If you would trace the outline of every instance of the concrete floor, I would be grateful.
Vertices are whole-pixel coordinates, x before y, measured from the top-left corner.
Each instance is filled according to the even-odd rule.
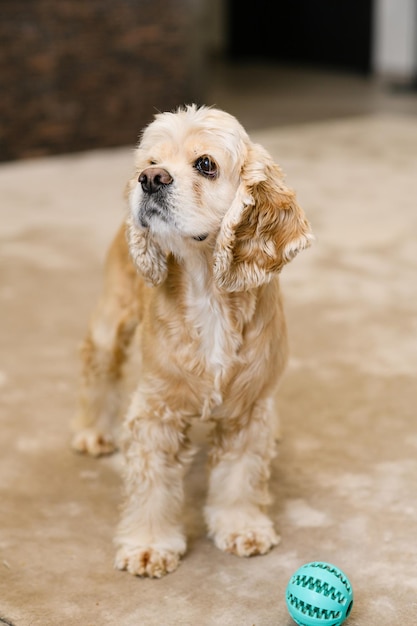
[[[254,131],[252,138],[266,147],[282,167],[314,227],[316,244],[289,264],[282,273],[291,355],[280,396],[282,439],[271,477],[274,500],[270,513],[283,540],[266,556],[242,560],[216,549],[207,537],[202,511],[206,492],[206,448],[203,442],[187,479],[184,521],[190,546],[179,569],[162,580],[139,579],[113,569],[114,549],[112,543],[121,497],[120,456],[96,459],[75,455],[69,447],[69,425],[75,409],[80,365],[77,350],[101,284],[103,254],[122,216],[122,189],[132,167],[130,147],[6,164],[0,166],[0,511],[0,623],[21,626],[294,626],[286,609],[285,590],[291,575],[304,563],[317,560],[333,563],[350,577],[355,599],[348,626],[399,626],[416,624],[417,430],[416,398],[417,310],[416,254],[417,120],[412,116],[378,114]]]
[[[206,84],[206,104],[218,106],[237,116],[243,125],[250,130],[256,130],[276,126],[318,121],[355,116],[378,112],[411,115],[417,115],[417,91],[396,85],[392,81],[376,77],[309,67],[286,66],[275,63],[255,62],[236,63],[222,59],[213,59],[208,65]]]
[[[348,626],[393,626],[416,623],[417,504],[414,496],[417,482],[416,366],[416,234],[417,102],[415,94],[395,93],[375,79],[324,71],[259,64],[212,63],[207,80],[206,101],[232,112],[281,164],[312,224],[317,243],[287,267],[282,276],[290,335],[291,358],[281,394],[283,438],[272,476],[273,505],[270,510],[283,539],[281,545],[264,557],[240,560],[217,550],[207,538],[201,512],[205,495],[205,451],[203,447],[187,480],[188,505],[185,514],[190,548],[178,572],[158,581],[137,579],[113,569],[113,541],[121,490],[117,456],[98,460],[74,455],[69,446],[69,425],[75,407],[79,365],[77,349],[101,283],[103,254],[121,218],[123,185],[132,168],[130,147],[7,164],[0,166],[0,420],[3,428],[0,443],[0,623],[21,626],[238,626],[293,626],[285,605],[285,588],[290,576],[301,564],[316,560],[333,562],[350,576],[356,600]]]

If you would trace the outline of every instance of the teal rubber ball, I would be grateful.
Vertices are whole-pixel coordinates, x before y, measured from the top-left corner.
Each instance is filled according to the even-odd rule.
[[[287,586],[286,593],[286,604],[291,617],[300,626],[341,626],[350,613],[353,605],[353,594],[350,582],[346,575],[338,568],[330,563],[322,562],[311,562],[300,567],[292,576]]]

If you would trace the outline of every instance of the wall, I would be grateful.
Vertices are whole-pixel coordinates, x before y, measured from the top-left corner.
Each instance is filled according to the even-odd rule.
[[[375,0],[375,4],[373,60],[373,68],[376,73],[383,76],[390,76],[403,79],[411,79],[415,77],[417,72],[417,0]]]
[[[202,89],[202,64],[204,56],[198,39],[201,0],[52,0],[14,0],[2,3],[0,26],[0,161],[109,146],[135,143],[140,129],[148,122],[156,110],[170,109],[186,101],[199,99]]]

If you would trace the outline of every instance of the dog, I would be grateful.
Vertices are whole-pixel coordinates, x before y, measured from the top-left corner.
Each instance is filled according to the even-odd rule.
[[[242,557],[266,553],[280,541],[266,510],[271,500],[268,487],[271,461],[275,454],[276,388],[287,361],[287,333],[279,282],[280,269],[313,240],[311,228],[291,189],[285,185],[281,169],[262,146],[252,142],[237,118],[219,109],[191,104],[171,112],[159,113],[143,131],[134,155],[134,173],[126,187],[128,214],[110,248],[106,262],[104,288],[82,348],[83,366],[79,411],[72,444],[75,450],[96,456],[110,453],[119,445],[123,452],[125,498],[115,540],[117,550],[115,567],[135,575],[159,578],[176,569],[187,548],[181,519],[184,496],[183,479],[195,451],[189,437],[190,424],[196,419],[211,421],[208,458],[208,494],[204,512],[209,536],[219,549]],[[121,379],[129,348],[140,354],[136,386],[118,438],[116,434]]]

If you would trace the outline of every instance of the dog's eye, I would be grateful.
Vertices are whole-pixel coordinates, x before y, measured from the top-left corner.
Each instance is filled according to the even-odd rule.
[[[194,166],[198,172],[207,177],[211,178],[215,178],[218,174],[217,165],[209,156],[205,155],[200,157],[195,161]]]

